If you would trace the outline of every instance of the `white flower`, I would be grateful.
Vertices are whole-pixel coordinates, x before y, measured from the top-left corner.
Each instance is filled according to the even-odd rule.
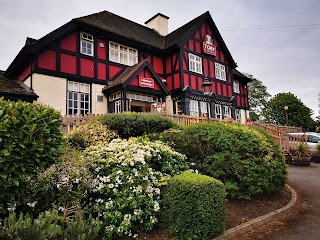
[[[108,187],[111,188],[109,189],[114,188],[114,184],[109,184]]]
[[[156,201],[154,201],[154,211],[157,212],[160,210],[160,207],[158,202]]]
[[[31,203],[27,203],[28,206],[32,208],[34,208],[37,203],[37,201]]]

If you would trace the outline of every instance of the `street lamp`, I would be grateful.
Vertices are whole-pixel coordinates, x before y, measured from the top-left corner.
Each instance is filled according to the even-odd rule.
[[[202,86],[203,91],[204,95],[209,96],[212,92],[212,82],[210,81],[209,80],[207,76],[206,77],[205,75],[204,80],[201,86]],[[207,107],[207,118],[209,122],[209,110]]]
[[[286,113],[286,131],[288,134],[288,106],[286,105],[285,104],[284,109]]]

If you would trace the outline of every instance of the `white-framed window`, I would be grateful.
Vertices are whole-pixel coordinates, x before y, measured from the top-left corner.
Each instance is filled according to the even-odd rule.
[[[110,42],[109,45],[109,57],[110,61],[111,61],[127,65],[131,66],[137,63],[138,63],[138,51],[135,49],[116,43],[112,42]]]
[[[222,119],[222,114],[221,105],[219,104],[215,104],[215,118]]]
[[[79,34],[81,35],[80,40],[80,51],[81,53],[86,55],[93,56],[94,54],[94,44],[93,35],[82,32]]]
[[[201,74],[202,74],[202,58],[198,56],[191,53],[189,53],[189,70],[193,72],[195,72]]]
[[[202,116],[208,116],[208,103],[203,101],[200,101],[200,109]]]
[[[116,102],[115,100],[115,113],[121,113],[121,100],[117,100]]]
[[[228,119],[226,118],[229,117],[231,118],[231,107],[229,106],[225,106],[227,105],[223,106],[224,115],[224,119]]]
[[[194,100],[190,100],[190,108],[189,106],[190,110],[190,116],[199,116],[199,112],[198,101]]]
[[[237,122],[241,122],[241,118],[240,111],[239,109],[235,109],[235,119]]]
[[[234,80],[233,86],[234,88],[234,92],[236,93],[240,93],[240,85],[238,80]]]
[[[222,80],[226,81],[226,75],[225,66],[221,64],[216,62],[215,65],[215,72],[216,78]]]
[[[147,102],[151,102],[153,103],[157,101],[157,97],[149,95],[145,95],[136,93],[127,93],[126,95],[127,99],[134,100],[142,101]]]
[[[182,114],[182,108],[181,101],[179,100],[177,101],[176,102],[176,113],[178,114]]]
[[[113,101],[117,99],[120,99],[121,95],[120,92],[118,92],[111,94],[109,97],[109,101]]]
[[[68,96],[67,103],[67,111],[68,115],[85,114],[89,113],[90,109],[90,86],[89,84],[81,83],[70,81],[68,81],[67,98]]]

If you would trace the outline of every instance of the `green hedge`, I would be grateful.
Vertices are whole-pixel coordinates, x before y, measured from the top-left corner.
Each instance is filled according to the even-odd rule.
[[[153,114],[144,114],[125,112],[127,113],[112,114],[108,114],[100,116],[99,119],[101,122],[109,127],[109,129],[116,131],[121,138],[127,139],[131,137],[143,136],[143,135],[151,133],[159,133],[165,130],[172,128],[176,128],[179,126],[175,122],[165,117],[159,115]]]
[[[224,223],[226,216],[226,194],[224,185],[220,181],[210,177],[185,171],[183,174],[174,176],[169,182],[164,190],[162,203],[163,203],[162,217],[171,234],[179,239],[188,240],[200,239],[202,240],[207,239],[224,231]]]
[[[157,138],[168,142],[179,152],[186,154],[188,161],[196,163],[196,167],[204,174],[221,180],[225,185],[228,193],[232,198],[245,199],[250,199],[253,195],[272,192],[284,186],[287,179],[287,169],[279,145],[274,142],[273,138],[266,133],[255,128],[237,124],[210,123],[185,127],[181,130],[170,130],[160,134]]]
[[[35,105],[20,101],[16,102],[6,101],[0,98],[0,190],[0,213],[6,213],[7,209],[7,203],[15,198],[15,200],[23,197],[24,188],[21,184],[21,177],[34,171],[36,167],[45,167],[54,162],[61,152],[63,144],[62,134],[59,128],[62,122],[62,118],[60,113],[51,108],[39,105]]]

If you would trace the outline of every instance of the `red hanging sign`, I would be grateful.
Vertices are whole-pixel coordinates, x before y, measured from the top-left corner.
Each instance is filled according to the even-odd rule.
[[[207,54],[211,55],[216,56],[216,47],[213,43],[213,40],[211,36],[207,35],[205,35],[203,43],[203,52],[205,52]]]
[[[154,80],[151,78],[139,78],[139,86],[141,87],[154,88]]]

